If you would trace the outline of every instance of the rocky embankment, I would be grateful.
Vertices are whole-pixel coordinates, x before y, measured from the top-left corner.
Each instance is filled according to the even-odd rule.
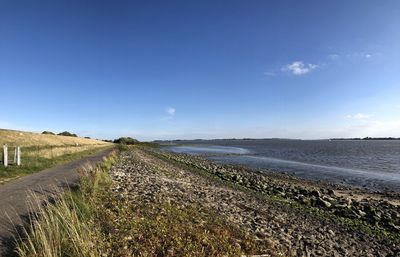
[[[290,200],[305,206],[309,206],[329,212],[336,216],[359,220],[363,221],[364,223],[386,231],[395,235],[400,233],[400,205],[394,204],[389,201],[394,199],[386,199],[380,195],[376,196],[366,193],[359,195],[350,192],[341,190],[335,190],[335,186],[322,186],[316,183],[306,182],[289,176],[274,174],[267,174],[251,170],[236,166],[223,165],[211,162],[201,158],[185,154],[176,154],[163,151],[162,156],[168,159],[182,163],[208,172],[216,176],[221,179],[267,195],[277,196],[281,198]]]
[[[121,161],[110,170],[114,181],[114,192],[121,197],[131,201],[164,202],[173,202],[184,206],[189,203],[194,203],[204,208],[213,210],[222,217],[244,229],[267,246],[259,251],[266,256],[400,256],[400,246],[394,242],[351,226],[344,225],[334,219],[323,217],[327,214],[347,220],[355,220],[372,228],[377,227],[395,236],[397,232],[399,208],[390,203],[379,200],[363,200],[340,195],[333,189],[313,186],[291,178],[286,179],[274,175],[270,176],[241,168],[217,164],[192,156],[136,148],[122,154]]]

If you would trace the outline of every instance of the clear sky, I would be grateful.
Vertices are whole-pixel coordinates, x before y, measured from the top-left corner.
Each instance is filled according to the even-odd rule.
[[[34,131],[51,130],[56,132],[67,130],[86,136],[109,138],[120,136],[132,136],[143,140],[168,139],[252,137],[316,138],[382,136],[400,136],[400,1],[339,0],[335,1],[243,1],[186,1],[42,1],[0,0],[0,96],[1,102],[0,127]]]

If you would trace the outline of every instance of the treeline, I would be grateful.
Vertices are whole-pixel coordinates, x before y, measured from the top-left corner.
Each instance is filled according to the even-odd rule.
[[[390,137],[366,137],[362,138],[333,138],[330,140],[400,140],[400,138]]]
[[[107,140],[107,142],[112,142],[116,144],[125,145],[137,145],[148,146],[155,147],[159,146],[159,144],[152,142],[140,142],[139,140],[129,137],[121,137],[112,141],[111,140]]]
[[[47,131],[43,131],[42,134],[53,135],[66,136],[75,137],[79,137],[76,134],[66,131],[58,133],[58,134],[53,133],[55,132]]]

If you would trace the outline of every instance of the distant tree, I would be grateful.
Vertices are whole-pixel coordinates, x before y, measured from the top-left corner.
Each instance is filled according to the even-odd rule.
[[[50,131],[43,131],[42,134],[54,135],[56,134]]]
[[[86,136],[86,137],[83,138],[87,139],[92,139],[90,137]]]
[[[138,144],[139,142],[139,141],[130,137],[120,137],[122,138],[115,139],[113,142],[118,144],[131,145]]]
[[[114,141],[112,140],[101,140],[104,142],[112,143]]]
[[[69,132],[68,131],[64,131],[64,132],[59,133],[56,135],[64,136],[77,137],[77,135]]]

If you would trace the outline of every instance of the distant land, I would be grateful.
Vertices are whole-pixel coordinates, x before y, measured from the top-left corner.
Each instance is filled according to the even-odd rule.
[[[330,140],[400,140],[400,138],[390,137],[366,137],[362,138],[333,138]]]
[[[229,138],[225,139],[184,139],[164,140],[158,140],[152,141],[156,143],[175,142],[188,142],[217,141],[222,141],[243,140],[308,140],[306,139],[300,139],[292,138],[294,139],[288,138]],[[365,137],[363,138],[340,138],[320,139],[309,139],[312,140],[400,140],[400,136],[399,138],[393,137]]]

